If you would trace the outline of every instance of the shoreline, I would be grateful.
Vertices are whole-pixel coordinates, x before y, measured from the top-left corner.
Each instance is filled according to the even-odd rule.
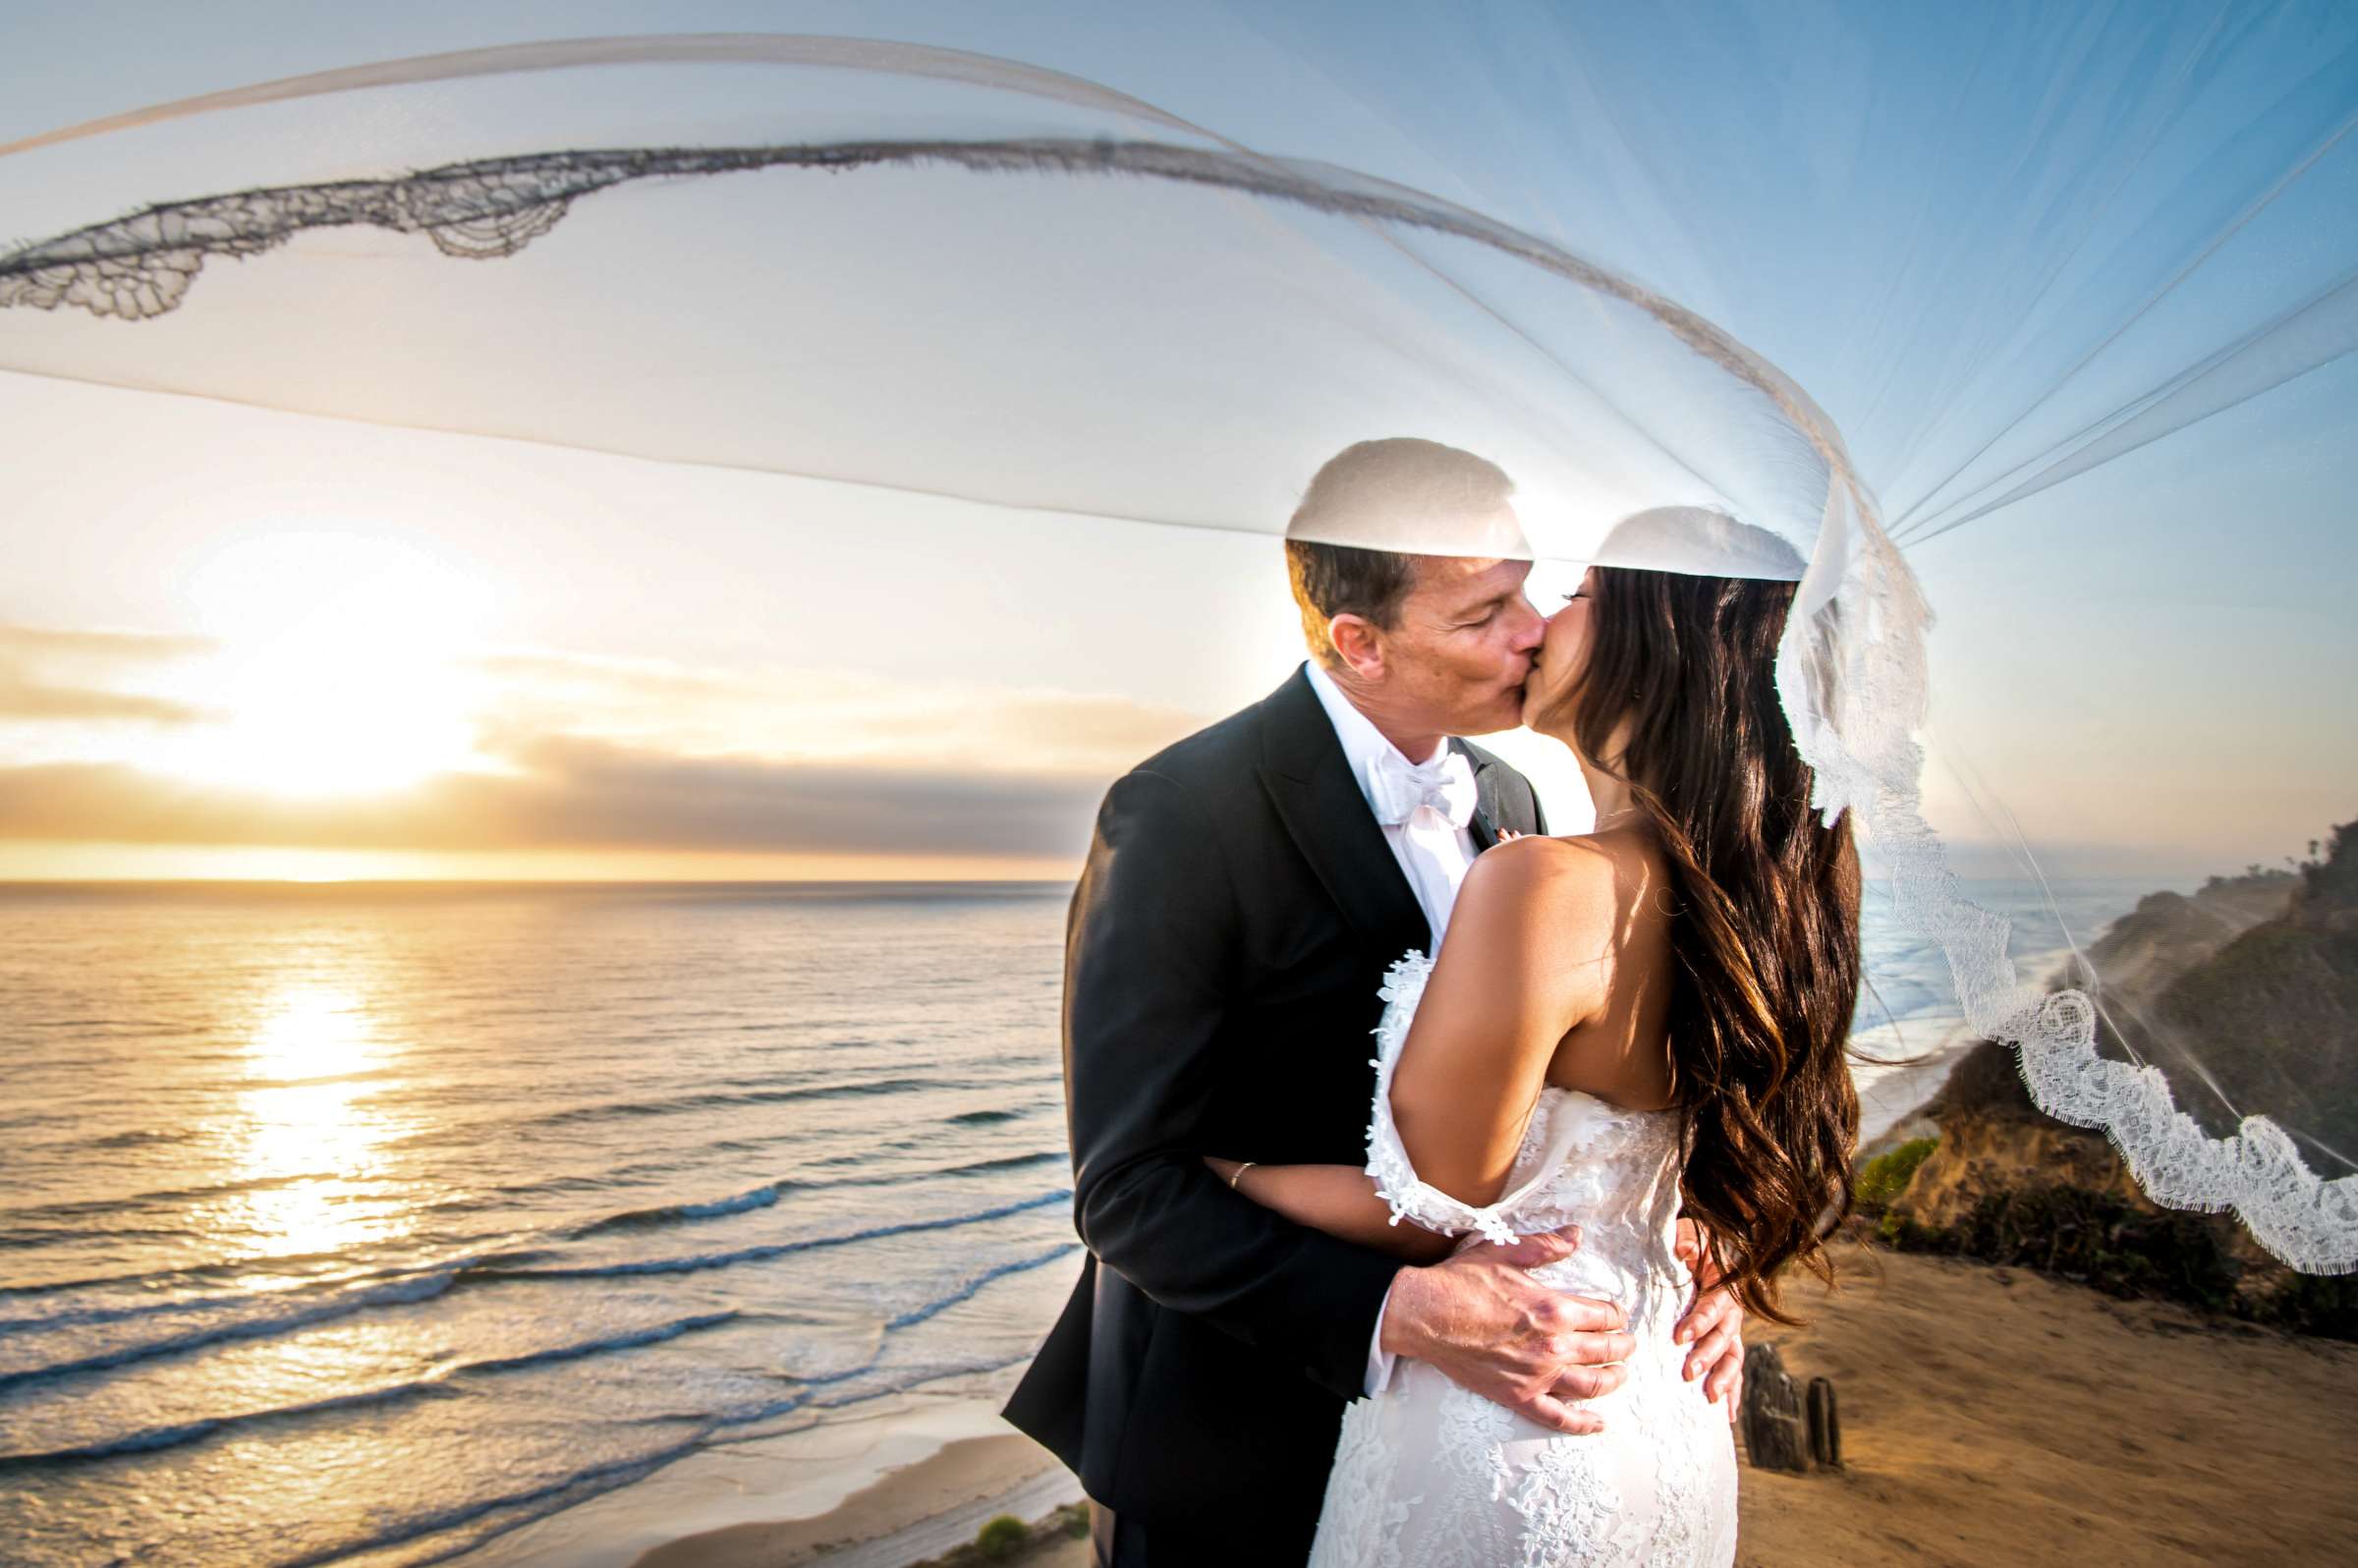
[[[1961,1018],[1951,1022],[1937,1044],[1914,1055],[1921,1058],[1890,1066],[1858,1084],[1860,1123],[1855,1158],[1862,1163],[1910,1138],[1929,1135],[1933,1128],[1923,1110],[1941,1090],[1955,1066],[1981,1042]],[[1874,1064],[1853,1062],[1854,1080],[1860,1067]]]
[[[692,1454],[634,1484],[606,1492],[485,1542],[468,1560],[487,1568],[637,1568],[641,1564],[760,1564],[764,1568],[822,1561],[834,1568],[900,1568],[973,1539],[982,1522],[1002,1511],[1039,1518],[1081,1494],[1056,1458],[1012,1429],[998,1414],[1004,1390],[970,1385],[903,1397],[856,1415],[730,1440]]]
[[[1861,1119],[1855,1157],[1860,1164],[1910,1139],[1937,1135],[1938,1129],[1924,1113],[1958,1063],[1984,1039],[1959,1013],[1935,1013],[1902,1020],[1892,1020],[1853,1033],[1848,1045],[1868,1051],[1867,1060],[1853,1059],[1852,1068],[1861,1103]],[[2041,989],[2051,990],[2061,984],[2074,948],[2065,946],[2024,954],[2011,960],[2018,976],[2033,976]],[[1938,1037],[1930,1047],[1906,1048],[1908,1035],[1938,1030]]]
[[[949,1438],[928,1453],[894,1465],[822,1511],[803,1517],[741,1520],[684,1533],[632,1557],[629,1568],[790,1568],[822,1561],[829,1568],[902,1568],[973,1541],[982,1523],[1000,1514],[1012,1514],[1030,1524],[1082,1497],[1078,1481],[1050,1454],[1023,1434],[1002,1428],[1000,1431]]]

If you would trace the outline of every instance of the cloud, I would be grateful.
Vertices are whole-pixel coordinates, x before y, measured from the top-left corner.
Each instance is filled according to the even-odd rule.
[[[1078,857],[1105,781],[1065,775],[910,769],[758,759],[682,757],[554,735],[516,749],[531,770],[513,775],[446,775],[398,794],[372,798],[290,800],[226,787],[180,784],[121,763],[65,762],[0,769],[0,839],[445,851],[571,849]]]
[[[1098,694],[999,688],[944,676],[916,682],[868,672],[766,667],[723,669],[568,653],[528,652],[479,658],[474,666],[499,693],[482,714],[479,745],[495,756],[551,733],[599,737],[619,744],[686,756],[754,755],[926,769],[982,765],[1034,773],[1075,772],[1108,778],[1205,722],[1200,713]]]
[[[218,646],[213,640],[198,636],[91,629],[67,629],[0,624],[0,659],[44,660],[56,658],[108,665],[146,664],[171,661],[212,651]]]
[[[147,694],[81,684],[64,684],[34,672],[59,667],[103,678],[118,672],[170,664],[213,650],[209,639],[187,636],[0,624],[0,721],[129,722],[169,725],[198,724],[219,716],[212,709]]]
[[[140,694],[46,685],[25,679],[12,671],[0,666],[0,721],[130,721],[168,724],[196,724],[217,716],[210,709]]]
[[[175,765],[181,739],[206,740],[201,728],[150,740],[118,730],[103,738],[28,730],[14,758],[0,752],[0,840],[458,853],[537,851],[1078,858],[1104,786],[1128,766],[1199,726],[1201,715],[1107,696],[770,666],[723,667],[533,649],[474,657],[462,683],[473,755],[410,786],[374,794],[287,794]],[[80,717],[186,725],[229,716],[150,694],[16,676],[9,660],[122,671],[215,651],[203,639],[0,627],[0,719]],[[182,672],[179,695],[206,696],[202,669]]]

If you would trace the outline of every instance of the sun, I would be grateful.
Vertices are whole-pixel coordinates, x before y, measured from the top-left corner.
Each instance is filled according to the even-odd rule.
[[[191,604],[219,652],[189,671],[180,696],[217,716],[162,743],[150,763],[178,777],[303,798],[396,791],[432,775],[476,765],[472,717],[479,692],[460,660],[488,607],[481,582],[407,541],[335,532],[296,531],[243,540],[206,563],[188,584]]]

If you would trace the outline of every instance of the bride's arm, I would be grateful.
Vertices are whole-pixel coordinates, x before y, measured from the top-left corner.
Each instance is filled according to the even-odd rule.
[[[1566,1034],[1601,1004],[1605,944],[1615,916],[1616,889],[1610,858],[1580,840],[1526,838],[1498,846],[1480,857],[1469,870],[1394,1073],[1389,1105],[1402,1144],[1422,1183],[1475,1208],[1490,1204],[1503,1194],[1556,1048]]]
[[[1600,944],[1591,937],[1599,908],[1609,921],[1613,890],[1609,863],[1594,850],[1553,841],[1528,841],[1488,851],[1470,869],[1452,914],[1448,938],[1428,981],[1392,1081],[1391,1111],[1417,1174],[1427,1184],[1475,1207],[1501,1196],[1557,1042],[1582,1016],[1598,985]],[[1455,1239],[1396,1222],[1375,1180],[1355,1166],[1247,1164],[1207,1157],[1207,1163],[1244,1195],[1286,1217],[1348,1241],[1426,1262],[1447,1255]]]
[[[1423,1264],[1448,1256],[1455,1246],[1454,1239],[1410,1224],[1394,1224],[1388,1204],[1376,1195],[1376,1183],[1360,1167],[1335,1164],[1297,1164],[1273,1165],[1206,1156],[1206,1163],[1238,1193],[1293,1221],[1355,1244]]]

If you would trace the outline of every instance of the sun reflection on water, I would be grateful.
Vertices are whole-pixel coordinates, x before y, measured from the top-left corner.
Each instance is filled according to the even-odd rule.
[[[273,1257],[334,1253],[357,1243],[380,1241],[412,1227],[405,1204],[383,1190],[383,1145],[403,1127],[378,1104],[388,1085],[381,1072],[399,1053],[381,1035],[375,1015],[362,996],[340,985],[291,980],[270,991],[245,1043],[247,1087],[237,1091],[229,1149],[236,1183],[253,1185],[227,1198],[214,1219],[234,1233],[242,1251]]]

